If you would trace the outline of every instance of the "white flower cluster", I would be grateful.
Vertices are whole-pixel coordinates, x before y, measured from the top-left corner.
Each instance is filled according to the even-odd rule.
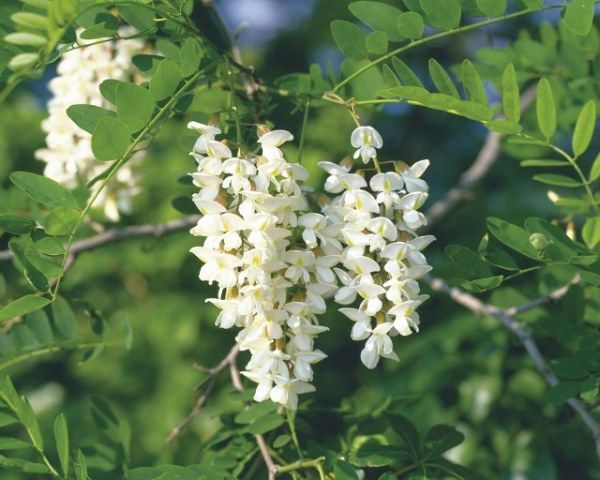
[[[390,336],[408,335],[417,330],[419,321],[415,310],[427,297],[420,294],[417,280],[431,269],[421,251],[433,240],[432,236],[417,237],[415,230],[427,221],[418,210],[427,198],[427,184],[420,178],[430,162],[425,160],[398,172],[378,172],[368,182],[361,173],[351,173],[351,167],[325,162],[320,164],[329,174],[324,189],[335,196],[317,213],[308,212],[308,203],[301,186],[309,175],[302,166],[286,161],[279,146],[293,138],[289,131],[277,130],[263,134],[258,140],[262,150],[259,156],[235,157],[225,143],[214,140],[220,128],[192,122],[187,126],[200,134],[190,155],[198,162],[197,171],[191,174],[199,191],[193,199],[202,216],[190,233],[205,238],[203,246],[191,250],[203,263],[199,279],[219,285],[219,297],[208,300],[221,310],[215,323],[222,328],[241,327],[236,339],[241,349],[250,351],[251,358],[242,374],[258,384],[254,398],[258,401],[270,399],[293,409],[297,406],[298,394],[314,390],[312,365],[326,357],[324,353],[314,348],[315,336],[328,329],[318,323],[317,316],[326,310],[326,299],[334,296],[338,304],[351,305],[360,297],[358,308],[340,308],[341,312],[355,322],[351,335],[354,340],[367,340],[360,358],[368,368],[375,368],[380,357],[396,358]],[[383,145],[381,137],[372,127],[360,127],[352,134],[352,144],[357,150],[355,156],[367,163],[373,159],[378,170],[375,150]]]
[[[300,184],[309,177],[304,167],[286,161],[279,146],[293,138],[289,131],[275,130],[264,134],[257,140],[261,146],[261,155],[236,158],[224,143],[214,140],[220,129],[192,122],[187,126],[200,134],[191,154],[197,160],[198,168],[192,175],[194,183],[201,190],[192,197],[202,216],[190,233],[205,238],[203,245],[190,250],[204,263],[200,271],[200,279],[219,286],[219,296],[208,300],[221,310],[216,322],[220,328],[241,327],[236,339],[241,349],[251,352],[251,358],[242,374],[258,384],[254,398],[258,401],[269,399],[293,409],[297,406],[298,394],[312,391],[313,364],[325,358],[325,354],[314,348],[315,336],[328,329],[318,324],[316,315],[326,311],[324,296],[333,294],[335,289],[331,258],[317,254],[309,247],[300,246],[300,231],[309,244],[317,246],[315,236],[302,226],[311,223],[311,214],[301,215],[309,208]]]
[[[46,148],[36,151],[36,157],[46,163],[44,174],[70,188],[83,184],[100,174],[106,167],[106,163],[95,159],[91,149],[91,135],[73,123],[66,113],[68,107],[75,104],[87,104],[107,108],[113,108],[99,93],[99,84],[108,79],[131,81],[134,71],[131,57],[144,49],[144,43],[138,40],[128,39],[93,44],[68,51],[63,56],[58,66],[58,76],[49,81],[49,88],[53,96],[48,103],[49,116],[42,122],[42,128],[46,134]],[[138,153],[129,163],[120,169],[113,180],[100,194],[94,204],[94,208],[102,209],[109,220],[116,222],[119,218],[119,211],[128,212],[131,208],[131,199],[139,190],[134,171],[141,159]],[[80,45],[86,45],[80,39]]]
[[[421,295],[417,280],[432,269],[421,251],[435,239],[432,235],[418,236],[415,230],[426,223],[426,218],[418,210],[427,199],[428,185],[420,178],[429,165],[429,160],[418,161],[411,167],[397,165],[396,171],[382,173],[376,156],[383,143],[380,134],[371,127],[365,126],[354,130],[351,139],[352,146],[357,148],[354,158],[361,158],[365,164],[373,160],[377,173],[367,182],[363,174],[351,173],[350,167],[321,161],[320,166],[329,174],[324,189],[335,196],[329,204],[323,207],[322,212],[329,225],[328,229],[336,233],[335,238],[343,247],[340,257],[341,268],[334,269],[342,284],[334,298],[341,305],[352,305],[360,298],[358,308],[345,307],[339,310],[354,323],[351,334],[352,340],[367,340],[361,354],[361,361],[369,368],[375,368],[380,357],[397,359],[391,337],[399,334],[405,336],[418,331],[419,319],[416,309],[428,296]]]

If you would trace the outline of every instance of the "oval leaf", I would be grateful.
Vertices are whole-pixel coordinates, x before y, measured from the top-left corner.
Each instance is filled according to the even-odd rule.
[[[596,123],[596,109],[595,100],[589,100],[584,106],[581,111],[578,118],[572,140],[572,149],[576,157],[582,154],[587,150],[592,138]]]
[[[128,125],[118,119],[109,117],[101,118],[93,131],[91,145],[93,153],[98,160],[111,160],[120,159],[128,149],[131,139]]]

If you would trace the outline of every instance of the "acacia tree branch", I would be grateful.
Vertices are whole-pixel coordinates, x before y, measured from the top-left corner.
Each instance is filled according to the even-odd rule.
[[[459,203],[468,197],[473,188],[484,178],[498,159],[501,148],[501,139],[503,135],[501,133],[490,131],[487,135],[483,145],[472,165],[462,174],[456,186],[449,190],[442,198],[431,205],[426,213],[428,224],[426,228],[429,228],[440,220]],[[532,87],[525,91],[521,97],[521,109],[526,110],[532,103],[535,96],[535,88]]]
[[[477,314],[481,314],[493,316],[505,327],[516,335],[524,347],[540,373],[550,387],[557,385],[559,381],[547,362],[529,331],[516,319],[514,315],[559,298],[565,295],[568,290],[568,286],[559,289],[549,295],[533,301],[519,307],[508,309],[500,309],[492,305],[483,302],[474,296],[460,289],[448,286],[444,280],[427,275],[424,279],[434,291],[445,293],[457,303]],[[566,402],[578,415],[593,435],[597,454],[600,459],[600,424],[592,415],[584,403],[573,397]]]
[[[144,224],[131,226],[118,229],[110,229],[93,236],[74,242],[70,250],[70,255],[72,259],[82,252],[93,250],[111,243],[147,236],[161,237],[169,234],[178,232],[191,227],[197,223],[199,216],[195,215],[191,215],[186,217],[157,224]],[[10,250],[0,251],[0,261],[7,261],[12,259],[13,255]]]
[[[210,394],[214,386],[216,380],[219,375],[223,371],[233,363],[234,364],[239,351],[237,343],[220,362],[215,366],[205,371],[208,373],[208,378],[197,399],[192,410],[184,420],[180,424],[173,428],[169,436],[167,437],[166,442],[170,443],[178,437],[191,423],[200,413]]]

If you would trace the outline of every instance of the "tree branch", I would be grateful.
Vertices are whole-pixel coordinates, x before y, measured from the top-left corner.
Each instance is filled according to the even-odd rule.
[[[445,293],[457,303],[477,314],[483,314],[493,316],[505,327],[516,335],[526,350],[541,375],[550,386],[558,385],[559,380],[551,369],[528,330],[516,319],[514,315],[559,298],[565,295],[568,290],[568,286],[559,289],[547,296],[537,299],[519,307],[504,310],[485,303],[472,295],[457,288],[450,287],[444,280],[427,275],[424,279],[434,291]],[[593,435],[597,453],[600,458],[600,424],[591,414],[583,402],[576,398],[570,398],[567,403],[578,415]]]
[[[207,370],[209,378],[200,393],[196,401],[192,410],[184,420],[180,424],[173,428],[169,436],[167,437],[166,442],[170,443],[178,437],[191,423],[200,413],[210,394],[214,386],[216,379],[220,373],[232,364],[234,364],[239,351],[237,343],[219,363],[219,364],[212,368]]]
[[[110,229],[96,235],[74,242],[70,250],[70,257],[74,257],[85,251],[93,250],[108,244],[140,237],[149,236],[159,237],[184,230],[193,226],[197,223],[199,216],[193,215],[181,219],[173,220],[157,224],[145,224],[126,227],[119,229]],[[12,259],[13,255],[10,250],[0,251],[0,261],[7,261]]]
[[[456,186],[448,191],[442,198],[431,205],[426,213],[428,222],[427,229],[440,220],[459,203],[468,197],[472,190],[486,175],[498,159],[501,148],[501,142],[502,134],[491,130],[487,135],[483,145],[472,165],[462,174]],[[521,98],[521,109],[526,110],[532,103],[535,96],[535,88],[530,88],[524,92]]]

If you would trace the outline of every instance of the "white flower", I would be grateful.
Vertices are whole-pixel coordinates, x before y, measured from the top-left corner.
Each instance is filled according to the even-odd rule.
[[[205,125],[198,122],[192,121],[187,124],[187,128],[195,131],[199,133],[200,135],[196,141],[192,151],[195,153],[206,154],[208,146],[206,142],[215,140],[215,136],[221,133],[221,129],[215,126]]]
[[[428,192],[428,186],[426,182],[420,178],[429,166],[430,164],[429,160],[422,160],[415,163],[401,173],[402,178],[406,186],[406,190],[410,193],[415,192]]]
[[[385,322],[376,326],[361,352],[361,360],[366,367],[370,369],[374,369],[377,366],[380,356],[398,361],[397,356],[393,350],[393,343],[391,339],[388,335],[389,331],[393,328],[393,324],[389,322]]]
[[[360,156],[366,165],[371,159],[376,158],[377,154],[376,149],[382,148],[383,142],[381,136],[373,127],[367,126],[362,126],[357,128],[352,132],[351,139],[351,145],[357,149],[353,157],[356,159]]]
[[[314,386],[309,383],[299,380],[292,380],[282,377],[276,377],[275,380],[276,384],[270,392],[270,397],[272,401],[284,405],[293,410],[297,408],[299,394],[314,392],[315,390]]]
[[[258,143],[260,143],[262,148],[262,153],[267,159],[271,160],[282,159],[283,155],[279,147],[287,141],[291,141],[294,137],[290,132],[283,130],[273,130],[263,135],[258,139]]]
[[[47,105],[49,116],[42,123],[42,128],[46,134],[46,147],[35,152],[36,158],[45,162],[44,175],[70,188],[75,188],[100,175],[106,168],[106,163],[95,158],[91,148],[91,134],[77,126],[67,115],[67,108],[75,104],[87,104],[109,109],[115,108],[100,95],[99,84],[108,79],[129,82],[133,80],[135,69],[131,60],[132,56],[143,51],[144,45],[143,41],[133,39],[111,41],[86,45],[89,41],[79,38],[78,43],[82,47],[66,51],[62,56],[57,68],[58,76],[49,81],[49,88],[52,96]],[[132,209],[132,198],[139,193],[138,179],[139,166],[144,156],[144,152],[137,152],[115,175],[102,191],[98,192],[101,182],[96,182],[91,188],[91,195],[98,195],[92,207],[102,211],[109,221],[118,221],[121,213],[130,213]],[[122,28],[119,34],[126,35],[134,33]],[[77,30],[78,37],[82,31]]]

